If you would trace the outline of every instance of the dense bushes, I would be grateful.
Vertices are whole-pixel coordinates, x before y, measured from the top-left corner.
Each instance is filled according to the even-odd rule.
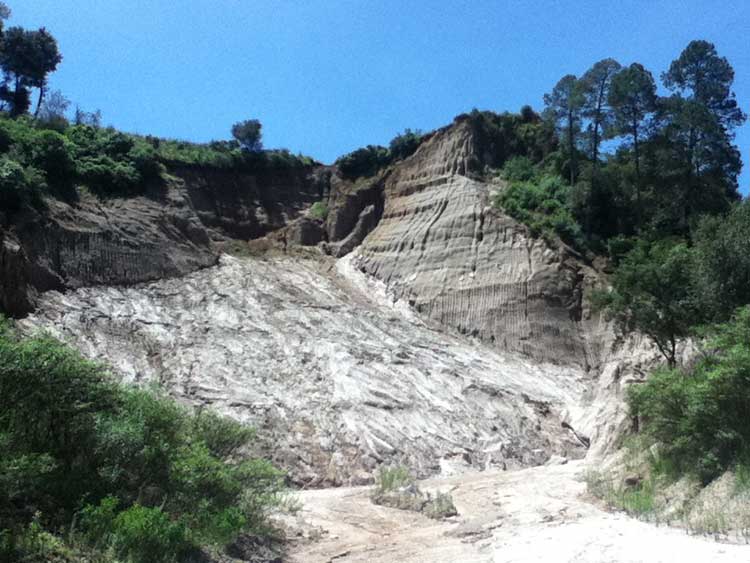
[[[360,177],[365,177],[374,175],[379,170],[390,163],[391,159],[390,154],[388,149],[382,146],[368,145],[345,155],[336,160],[335,164],[338,168],[339,172],[345,177],[352,179]]]
[[[689,335],[692,327],[701,322],[702,315],[694,292],[695,253],[683,242],[666,239],[654,242],[639,240],[634,243],[635,247],[624,256],[613,277],[611,290],[596,295],[596,306],[606,309],[608,316],[614,319],[623,332],[638,331],[648,335],[671,366],[675,366],[678,341]]]
[[[22,204],[38,201],[41,191],[40,187],[43,182],[40,177],[40,173],[34,174],[34,170],[25,169],[22,165],[15,161],[6,157],[0,157],[0,208],[8,210],[14,211],[20,208]]]
[[[706,323],[726,321],[738,307],[750,303],[750,201],[735,205],[726,216],[706,216],[699,221],[691,242],[677,237],[656,239],[616,237],[610,240],[610,251],[617,266],[612,278],[611,289],[595,295],[595,301],[625,332],[638,331],[648,335],[655,343],[670,365],[675,365],[677,342],[694,333],[696,327]]]
[[[143,192],[147,186],[159,182],[163,169],[153,148],[142,140],[110,129],[100,129],[85,125],[69,126],[62,133],[50,129],[38,128],[31,119],[23,117],[15,120],[0,119],[0,149],[7,167],[20,167],[25,174],[15,176],[15,192],[19,193],[30,190],[38,194],[47,193],[60,197],[73,198],[75,185],[82,185],[99,195],[131,195]]]
[[[265,170],[275,170],[293,168],[299,168],[312,165],[316,162],[309,157],[301,155],[294,155],[285,149],[261,151],[254,151],[242,150],[238,141],[217,141],[206,144],[193,143],[185,141],[167,140],[150,137],[144,137],[154,149],[159,160],[168,166],[177,167],[181,166],[190,167],[209,167],[250,172],[259,172]]]
[[[402,133],[397,134],[390,142],[388,148],[377,145],[370,145],[358,149],[340,157],[334,163],[343,177],[350,179],[372,176],[393,162],[404,159],[412,155],[419,148],[425,136],[418,130],[407,129]]]
[[[113,553],[132,562],[168,561],[194,546],[227,543],[243,531],[267,534],[266,513],[281,500],[283,476],[264,460],[242,461],[235,454],[252,438],[251,430],[209,412],[191,414],[171,400],[151,391],[115,385],[103,368],[86,360],[51,337],[19,338],[4,322],[0,330],[0,532],[0,554],[7,558],[22,557],[33,523],[65,537],[74,536],[90,549]]]
[[[394,161],[406,158],[415,152],[421,143],[423,138],[422,132],[418,130],[414,131],[407,128],[404,132],[397,135],[390,141],[389,146],[390,158]]]
[[[750,465],[750,336],[750,306],[739,309],[731,321],[711,327],[703,358],[693,368],[657,370],[644,384],[630,388],[629,403],[633,414],[641,417],[644,433],[659,444],[660,468],[675,474],[694,474],[706,484],[737,463]]]
[[[458,116],[457,120],[468,119],[474,129],[477,141],[477,148],[482,154],[483,164],[491,168],[501,168],[509,158],[521,156],[526,157],[533,163],[540,163],[549,157],[557,148],[557,138],[553,126],[545,121],[527,106],[520,114],[506,112],[499,114],[487,111],[474,110],[470,113]]]
[[[735,308],[750,303],[750,201],[746,200],[736,206],[726,215],[704,217],[699,223],[693,238],[696,252],[696,294],[707,318],[713,320],[726,320]]]
[[[527,178],[528,179],[512,181],[497,197],[495,204],[503,209],[511,216],[529,226],[534,235],[551,239],[557,236],[574,247],[585,248],[585,243],[580,228],[571,214],[569,206],[569,188],[559,175],[536,176],[527,165],[528,159],[522,157],[509,160],[505,169],[506,179]]]
[[[667,360],[667,367],[655,371],[645,383],[631,388],[629,402],[632,413],[640,419],[640,427],[650,443],[657,443],[659,454],[653,459],[654,469],[675,477],[689,473],[707,483],[735,465],[750,471],[750,362],[750,260],[750,202],[738,203],[725,217],[705,217],[699,224],[691,241],[662,239],[653,241],[637,240],[629,242],[631,249],[624,253],[613,276],[612,289],[599,295],[600,303],[625,331],[636,330],[649,336]],[[694,366],[679,367],[676,344],[689,335],[704,344]]]

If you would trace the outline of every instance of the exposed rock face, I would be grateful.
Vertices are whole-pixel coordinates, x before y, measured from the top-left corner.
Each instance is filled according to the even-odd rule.
[[[353,183],[333,174],[330,182],[331,190],[328,204],[329,210],[326,223],[329,241],[333,242],[340,241],[348,237],[356,228],[362,213],[369,206],[373,206],[372,217],[375,224],[379,221],[383,211],[383,176],[379,175],[374,178]]]
[[[33,310],[38,292],[94,285],[130,284],[183,275],[217,263],[219,253],[213,242],[227,237],[254,238],[280,228],[299,216],[326,188],[327,177],[321,179],[313,168],[267,171],[260,175],[240,174],[222,170],[191,168],[170,171],[176,175],[165,188],[141,197],[100,199],[85,195],[77,202],[70,204],[54,199],[47,200],[48,208],[42,212],[30,209],[0,221],[4,228],[0,232],[0,305],[5,312],[18,316]],[[305,231],[303,239],[309,240],[312,235]]]
[[[364,209],[359,215],[357,222],[351,232],[345,238],[338,242],[333,242],[327,245],[327,251],[332,255],[336,257],[342,257],[351,252],[360,245],[369,232],[373,230],[376,226],[378,221],[378,214],[376,206],[371,204]]]
[[[12,293],[3,292],[6,312],[25,313],[17,304],[26,302],[33,306],[35,292],[100,284],[125,284],[181,275],[216,263],[218,256],[205,229],[197,219],[183,193],[170,188],[158,198],[141,197],[100,201],[92,197],[85,197],[74,205],[48,199],[48,209],[43,213],[29,210],[15,219],[8,237],[13,236],[21,247],[14,269],[29,272]],[[7,286],[14,282],[6,277],[2,283]]]
[[[8,233],[0,231],[0,308],[10,314],[19,316],[30,312],[33,308],[37,293],[30,286],[29,280],[31,276],[29,262],[17,240]]]
[[[324,240],[326,234],[321,221],[308,217],[301,217],[288,226],[286,230],[286,238],[288,243],[301,246],[312,246],[316,245]]]
[[[490,185],[476,181],[467,176],[477,159],[474,135],[469,122],[461,122],[434,135],[423,144],[414,155],[396,167],[384,182],[385,203],[382,219],[357,251],[359,268],[384,281],[396,297],[404,298],[426,317],[492,344],[499,349],[522,353],[539,361],[589,367],[598,355],[583,326],[583,293],[594,272],[564,248],[553,248],[542,240],[531,237],[525,227],[490,207]]]
[[[182,181],[189,200],[202,224],[221,235],[244,240],[261,237],[286,225],[314,202],[322,199],[327,188],[325,181],[320,179],[312,168],[294,168],[268,171],[255,174],[246,174],[214,169],[198,168],[181,168],[173,171]]]
[[[586,450],[562,425],[563,417],[580,402],[588,382],[579,370],[528,361],[425,326],[407,307],[393,305],[381,285],[353,269],[346,259],[334,264],[287,259],[247,260],[225,257],[219,266],[182,277],[129,288],[85,288],[63,294],[51,291],[41,298],[39,312],[22,321],[24,327],[46,328],[95,358],[105,358],[129,381],[155,380],[190,404],[211,404],[230,415],[255,424],[269,447],[269,454],[299,482],[317,485],[365,482],[377,466],[385,461],[403,461],[422,475],[440,470],[440,460],[458,459],[481,468],[491,466],[511,467],[543,463],[552,454],[580,458]]]

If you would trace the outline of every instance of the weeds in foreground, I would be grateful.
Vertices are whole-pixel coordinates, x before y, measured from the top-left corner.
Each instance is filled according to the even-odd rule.
[[[626,485],[610,475],[596,471],[592,471],[586,474],[585,479],[589,493],[605,502],[608,506],[624,511],[630,515],[645,519],[654,514],[655,508],[655,484],[652,478],[641,481],[634,485]]]
[[[458,514],[451,495],[447,493],[437,492],[433,497],[432,493],[420,491],[415,478],[406,466],[399,465],[391,467],[381,467],[376,475],[375,486],[371,494],[371,499],[373,503],[403,510],[409,510],[422,513],[426,516],[433,519],[440,519],[453,516]]]
[[[416,487],[416,479],[405,466],[401,465],[390,467],[381,467],[376,474],[375,483],[375,493],[383,493],[394,492],[411,485]]]

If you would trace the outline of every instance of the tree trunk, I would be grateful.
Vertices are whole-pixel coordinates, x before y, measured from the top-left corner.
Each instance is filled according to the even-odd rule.
[[[598,157],[599,135],[599,129],[602,117],[603,96],[604,88],[600,86],[594,117],[593,124],[592,161],[590,180],[590,201],[595,200],[596,192],[596,179],[598,171]],[[587,236],[591,236],[592,229],[591,222],[591,207],[587,208],[585,230]]]
[[[44,84],[39,87],[39,94],[37,103],[34,115],[35,120],[38,116],[44,96],[45,92]]]
[[[570,161],[569,165],[570,169],[570,185],[572,186],[575,182],[575,178],[576,160],[574,144],[574,134],[573,130],[574,122],[573,114],[570,109],[568,112],[568,146],[570,154]]]
[[[638,125],[635,115],[632,122],[632,131],[634,142],[634,151],[636,174],[636,218],[638,231],[640,231],[642,220],[641,191],[641,179],[639,157]]]
[[[676,357],[676,340],[673,336],[670,339],[670,346],[668,362],[670,369],[675,369],[677,364]]]

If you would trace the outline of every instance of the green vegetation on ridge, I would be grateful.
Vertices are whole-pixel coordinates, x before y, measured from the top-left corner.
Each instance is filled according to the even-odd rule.
[[[338,158],[335,163],[341,175],[346,178],[353,179],[372,176],[390,164],[408,157],[418,149],[424,137],[420,131],[414,131],[407,129],[402,133],[398,134],[391,141],[388,148],[377,145],[368,145],[351,152]]]

